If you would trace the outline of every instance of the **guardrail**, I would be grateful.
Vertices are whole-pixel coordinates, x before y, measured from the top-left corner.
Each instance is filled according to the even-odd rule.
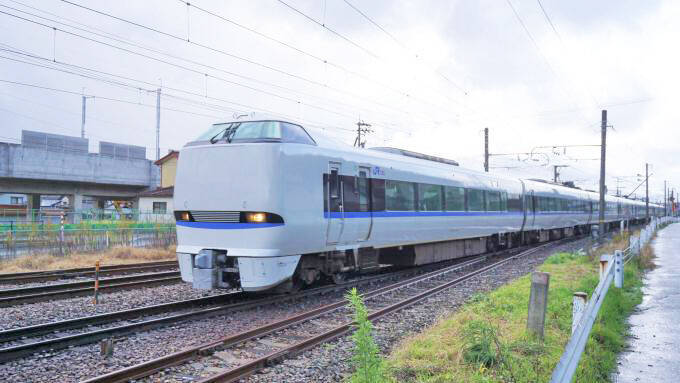
[[[659,226],[667,223],[678,222],[678,218],[672,217],[662,217],[660,218],[652,218],[651,222],[640,231],[639,236],[630,236],[629,247],[624,250],[617,250],[613,256],[605,256],[601,257],[600,281],[581,313],[579,305],[574,304],[574,323],[572,327],[572,335],[559,362],[553,371],[550,383],[566,383],[571,382],[591,332],[593,324],[601,306],[612,283],[618,288],[622,288],[623,282],[624,265],[635,257],[640,255],[643,248],[651,239]],[[575,293],[574,302],[582,299],[580,293]]]

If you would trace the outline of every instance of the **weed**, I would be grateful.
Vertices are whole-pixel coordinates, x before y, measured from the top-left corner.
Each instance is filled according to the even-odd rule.
[[[474,320],[467,323],[462,331],[463,339],[463,358],[466,363],[475,364],[480,364],[488,368],[498,365],[502,359],[502,347],[498,339],[497,333],[497,329],[486,322],[479,320]]]
[[[379,354],[379,349],[372,336],[373,325],[368,318],[368,312],[362,298],[358,293],[356,288],[352,288],[346,296],[350,304],[354,311],[354,320],[357,329],[352,336],[354,343],[354,347],[352,360],[356,369],[351,379],[352,383],[377,383],[385,380],[383,362]]]

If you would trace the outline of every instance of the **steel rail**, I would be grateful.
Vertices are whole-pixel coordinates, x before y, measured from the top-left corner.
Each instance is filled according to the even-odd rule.
[[[71,335],[8,347],[0,349],[0,362],[5,362],[45,350],[59,350],[70,346],[86,344],[113,336],[122,336],[161,327],[171,323],[199,317],[203,318],[289,300],[336,291],[351,286],[365,285],[381,280],[392,279],[404,274],[413,274],[434,267],[426,264],[423,268],[402,270],[386,274],[382,274],[345,282],[341,284],[319,287],[283,297],[279,296],[271,297],[245,302],[232,302],[225,304],[223,300],[230,297],[234,300],[244,298],[245,294],[240,291],[208,297],[168,303],[79,318],[0,331],[0,343],[62,331],[81,328],[87,326],[112,323],[117,321],[148,316],[200,306],[219,304],[220,306],[127,324]]]
[[[89,272],[93,271],[93,267],[83,267],[81,268],[76,268],[52,270],[25,272],[12,273],[0,274],[0,279],[4,280],[32,276],[42,276],[64,274],[83,272]],[[114,270],[132,267],[153,266],[161,266],[172,265],[176,266],[178,265],[177,261],[162,261],[113,265],[107,265],[101,266],[100,270]]]
[[[226,347],[264,336],[332,312],[346,306],[346,300],[342,300],[243,332],[228,336],[221,339],[174,353],[129,367],[86,380],[85,383],[122,382],[147,376],[159,371],[209,353],[217,347]],[[237,379],[251,374],[263,366],[289,356],[297,355],[298,353],[344,334],[350,330],[352,323],[346,323],[322,334],[295,344],[283,350],[279,350],[247,364],[219,375],[218,381]],[[372,313],[369,317],[373,319],[409,306],[431,295],[513,260],[533,253],[547,246],[554,245],[562,241],[557,241],[535,247],[467,274],[454,280],[427,290],[403,301],[384,308]],[[466,268],[485,261],[489,255],[485,254],[474,259],[455,265],[421,275],[380,288],[361,295],[366,299],[390,292],[396,289]],[[512,249],[500,253],[513,253],[520,249]]]
[[[19,304],[32,303],[55,299],[63,299],[91,294],[94,290],[93,282],[91,281],[54,285],[48,285],[57,287],[49,287],[45,289],[40,288],[29,288],[6,290],[0,291],[0,307],[14,306]],[[139,288],[150,286],[155,286],[176,283],[182,280],[178,272],[164,272],[126,277],[114,278],[103,280],[103,284],[99,286],[99,291],[110,291]]]
[[[7,277],[4,275],[0,275],[0,285],[15,284],[21,284],[45,282],[94,276],[95,272],[92,268],[85,271],[65,272],[45,274],[36,274],[23,276]],[[100,268],[99,276],[110,276],[157,271],[172,269],[178,269],[177,263],[173,261],[166,264],[150,265],[145,265],[122,267],[112,269]]]
[[[301,341],[281,350],[277,350],[253,361],[235,368],[199,381],[201,383],[224,382],[232,382],[250,375],[264,367],[285,359],[293,357],[320,344],[330,341],[346,334],[352,330],[354,322],[350,321],[323,333]],[[532,254],[554,242],[531,249],[471,272],[455,279],[437,286],[373,312],[368,315],[368,320],[375,320],[386,315],[409,307],[431,296],[481,274],[521,257]],[[375,296],[372,294],[368,296],[364,295],[364,299]],[[403,285],[415,283],[420,281],[412,281]],[[391,291],[399,287],[396,286],[386,291]],[[428,279],[434,276],[423,278]]]

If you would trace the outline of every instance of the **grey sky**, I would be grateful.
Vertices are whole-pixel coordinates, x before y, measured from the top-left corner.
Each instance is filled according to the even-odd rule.
[[[600,109],[607,108],[613,129],[608,134],[608,186],[612,193],[616,187],[614,176],[626,177],[619,182],[623,192],[630,192],[637,184],[635,174],[644,172],[644,162],[653,164],[650,192],[657,198],[662,192],[663,179],[680,188],[676,147],[680,135],[674,125],[678,120],[677,96],[679,59],[674,49],[679,30],[680,3],[673,1],[540,1],[558,33],[554,31],[536,0],[510,1],[535,42],[535,46],[506,0],[349,1],[397,39],[397,43],[341,0],[284,0],[290,5],[352,41],[346,41],[275,0],[190,2],[307,53],[303,53],[204,13],[177,0],[133,1],[73,1],[222,51],[206,49],[79,8],[57,0],[0,0],[0,10],[47,25],[41,26],[0,13],[0,48],[31,53],[42,60],[0,50],[0,80],[15,81],[100,96],[88,100],[87,134],[93,150],[99,140],[117,141],[146,146],[151,159],[155,140],[155,94],[149,91],[163,85],[161,152],[180,147],[216,121],[230,118],[235,111],[268,110],[326,126],[326,132],[351,144],[356,121],[360,118],[374,125],[375,132],[368,137],[368,145],[396,146],[457,159],[465,166],[481,170],[484,126],[490,128],[492,153],[525,152],[542,145],[598,144]],[[18,139],[22,128],[79,136],[81,96],[0,82],[0,140]],[[492,157],[492,166],[509,166],[496,172],[551,179],[553,165],[570,165],[561,170],[562,180],[576,180],[580,186],[596,189],[599,162],[590,160],[599,156],[598,148],[582,148],[556,154],[547,149],[549,161],[512,157]],[[9,59],[79,72],[67,63],[129,78],[120,86],[13,61]],[[135,54],[71,35],[67,31],[140,53]],[[8,8],[18,9],[87,30],[83,31]],[[101,96],[132,102],[128,104],[106,100]],[[159,52],[131,46],[127,41]]]

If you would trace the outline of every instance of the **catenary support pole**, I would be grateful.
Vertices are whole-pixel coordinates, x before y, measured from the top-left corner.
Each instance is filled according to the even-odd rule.
[[[86,113],[86,97],[84,94],[82,97],[82,104],[81,133],[81,138],[85,138],[85,133]]]
[[[484,130],[484,140],[485,138],[484,149],[485,153],[484,156],[484,168],[485,172],[489,172],[489,130],[487,126]]]
[[[160,160],[160,106],[161,92],[161,88],[158,88],[156,92],[157,94],[156,117],[156,160]]]
[[[646,217],[648,221],[649,219],[649,190],[648,183],[649,175],[648,171],[649,165],[647,162],[645,165],[645,178],[646,196],[645,200],[646,208]]]
[[[601,157],[599,191],[599,217],[598,221],[599,225],[599,229],[598,233],[601,238],[605,233],[604,213],[605,211],[605,172],[606,146],[607,113],[607,110],[602,110],[601,133]]]

